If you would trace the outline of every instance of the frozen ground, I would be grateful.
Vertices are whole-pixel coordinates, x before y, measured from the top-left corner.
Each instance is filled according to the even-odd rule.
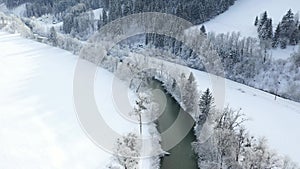
[[[0,168],[11,169],[20,168],[51,169],[55,168],[68,169],[68,168],[81,169],[86,168],[91,169],[102,168],[111,156],[92,143],[84,133],[80,126],[75,112],[73,100],[73,78],[75,65],[78,59],[77,57],[68,52],[26,39],[21,38],[19,35],[11,35],[6,33],[0,32],[0,94]],[[113,78],[112,74],[102,69],[98,69],[95,82],[95,97],[100,111],[104,118],[111,127],[120,134],[124,134],[131,131],[138,130],[138,125],[130,122],[121,117],[114,108],[111,85]],[[86,62],[86,72],[95,67],[93,64]]]

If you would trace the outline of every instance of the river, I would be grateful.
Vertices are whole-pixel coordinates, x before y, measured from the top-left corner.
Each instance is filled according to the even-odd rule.
[[[177,135],[183,135],[182,139],[179,144],[167,151],[170,154],[165,156],[161,159],[161,169],[198,169],[197,163],[197,159],[196,155],[192,149],[191,143],[195,141],[196,139],[193,128],[189,129],[192,123],[193,126],[194,122],[192,117],[187,113],[179,110],[182,110],[180,106],[174,98],[169,94],[167,94],[166,90],[162,86],[162,84],[158,81],[154,80],[151,84],[152,89],[158,89],[164,91],[166,94],[167,103],[163,113],[157,120],[156,122],[158,126],[158,132],[162,133],[171,127],[177,118],[178,116],[182,117],[177,127],[172,134]],[[166,141],[171,138],[164,138],[162,135],[162,141],[161,143],[164,150],[168,147]],[[188,126],[188,130],[184,129]]]

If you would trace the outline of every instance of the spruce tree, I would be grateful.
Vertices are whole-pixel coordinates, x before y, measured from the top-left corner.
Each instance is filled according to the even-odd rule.
[[[282,49],[286,49],[288,41],[286,37],[282,37],[282,39],[281,37],[279,41],[280,43],[280,48]]]
[[[272,39],[273,37],[273,30],[272,19],[271,18],[267,20],[267,25],[266,23],[267,27],[267,31],[266,29],[267,33],[267,39]]]
[[[291,12],[291,8],[283,18],[280,24],[281,28],[280,27],[281,32],[280,34],[280,38],[284,39],[286,40],[282,40],[283,43],[287,43],[285,44],[281,45],[284,46],[289,43],[290,43],[289,40],[291,39],[291,35],[296,28],[295,20],[294,19],[294,15],[292,11]]]
[[[258,16],[256,16],[254,24],[254,26],[258,26],[258,22],[259,22]]]
[[[295,29],[292,33],[290,37],[289,41],[291,45],[295,45],[298,44],[299,39],[298,35],[299,37],[299,30],[297,29]]]
[[[102,17],[103,23],[104,25],[108,23],[108,18],[107,13],[105,9],[103,9],[102,12]]]
[[[259,33],[262,28],[264,24],[265,26],[265,24],[268,19],[268,15],[266,10],[261,16],[261,20],[260,18],[258,26],[258,31]]]
[[[212,94],[208,88],[201,96],[200,98],[199,105],[200,114],[198,122],[199,124],[203,124],[206,120],[207,116],[208,117],[210,110],[211,112],[212,107],[214,100],[213,102],[213,98]]]
[[[272,46],[273,48],[277,48],[279,44],[280,32],[280,25],[279,23],[275,31],[274,35],[272,39]]]
[[[202,34],[206,35],[206,29],[204,25],[202,25],[200,29],[201,33],[204,33]]]

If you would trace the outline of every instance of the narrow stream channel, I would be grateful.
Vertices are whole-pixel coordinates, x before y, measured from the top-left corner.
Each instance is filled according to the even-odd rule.
[[[192,117],[187,113],[183,111],[184,116],[184,120],[180,123],[178,128],[175,130],[174,135],[187,135],[181,140],[182,141],[170,150],[166,151],[171,154],[164,156],[161,160],[161,169],[197,169],[197,158],[192,148],[191,143],[195,141],[196,139],[193,128],[191,128],[187,134],[182,130],[181,129],[186,127],[186,124],[190,124],[194,122]],[[167,130],[174,122],[178,116],[180,112],[181,108],[177,102],[170,94],[166,94],[167,104],[166,102],[166,107],[163,114],[157,119],[158,131],[161,133]],[[160,82],[154,79],[151,83],[151,87],[154,89],[159,89],[167,93]],[[165,151],[165,146],[167,138],[162,138],[162,147]]]

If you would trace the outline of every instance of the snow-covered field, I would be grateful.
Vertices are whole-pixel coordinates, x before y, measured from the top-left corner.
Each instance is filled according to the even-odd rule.
[[[102,168],[111,155],[102,150],[90,141],[81,128],[75,112],[73,100],[73,80],[74,70],[78,57],[70,53],[60,49],[51,47],[31,40],[21,38],[19,35],[11,35],[6,33],[0,32],[0,108],[0,168],[11,169],[20,168],[51,169],[55,168],[94,169]],[[121,134],[136,130],[138,131],[138,125],[129,122],[121,117],[114,108],[113,104],[111,85],[113,78],[112,74],[102,69],[98,69],[96,76],[95,87],[95,97],[101,112],[107,122],[113,129]],[[93,64],[86,62],[86,69],[92,69],[95,67]]]
[[[89,168],[102,168],[111,155],[100,149],[89,140],[81,128],[76,115],[73,102],[73,78],[75,66],[78,58],[70,53],[60,49],[55,48],[26,39],[22,38],[18,35],[12,35],[0,32],[0,102],[0,168],[8,169],[13,168]],[[230,81],[226,79],[226,92],[225,103],[236,109],[240,109],[251,119],[246,123],[250,132],[256,136],[264,136],[268,139],[270,147],[275,149],[278,153],[288,155],[295,161],[300,163],[300,150],[298,146],[300,139],[299,129],[300,125],[300,104],[279,98],[275,101],[273,95]],[[138,130],[138,126],[122,118],[115,109],[112,97],[112,87],[113,75],[102,69],[97,70],[95,85],[95,97],[98,104],[105,119],[112,128],[120,133]],[[205,72],[194,71],[200,88],[204,89],[210,86],[210,78]],[[95,68],[93,64],[86,62],[86,68],[91,69]]]
[[[251,135],[258,137],[265,137],[268,141],[270,148],[275,151],[280,155],[288,155],[291,159],[299,164],[300,162],[300,150],[299,146],[300,140],[300,136],[299,132],[300,126],[300,103],[295,102],[280,98],[274,99],[274,95],[261,91],[226,79],[225,84],[225,106],[229,105],[232,109],[239,110],[246,115],[249,120],[246,122],[246,126]],[[193,70],[197,79],[200,90],[204,91],[207,87],[211,88],[210,79],[207,73]]]

